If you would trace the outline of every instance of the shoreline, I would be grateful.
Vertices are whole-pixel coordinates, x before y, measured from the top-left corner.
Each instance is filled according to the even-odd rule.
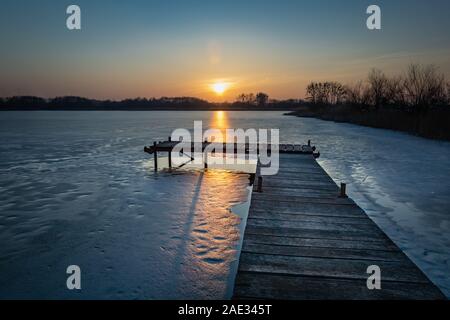
[[[366,127],[396,131],[423,138],[439,141],[450,142],[450,131],[447,129],[450,122],[450,108],[436,108],[424,114],[403,112],[402,110],[396,110],[384,108],[377,111],[373,110],[365,110],[367,111],[356,110],[351,106],[341,105],[343,106],[315,106],[312,108],[308,106],[292,111],[288,111],[283,115],[305,118],[312,118],[339,123],[347,123]]]
[[[0,112],[13,111],[80,111],[268,111],[291,112],[298,110],[298,107],[220,107],[206,108],[197,107],[193,108],[179,107],[163,107],[147,108],[131,107],[111,108],[91,107],[81,108],[83,107],[70,108],[66,107],[58,108],[5,108],[0,107]]]

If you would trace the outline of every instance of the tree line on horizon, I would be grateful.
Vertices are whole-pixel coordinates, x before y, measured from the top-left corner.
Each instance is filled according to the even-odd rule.
[[[34,96],[15,96],[4,98],[0,98],[0,107],[15,109],[41,109],[50,110],[63,108],[66,109],[103,109],[107,110],[112,109],[125,109],[130,108],[134,109],[145,108],[173,107],[174,108],[201,108],[224,107],[263,107],[267,106],[276,107],[292,107],[297,106],[305,101],[298,99],[277,100],[269,99],[268,95],[262,92],[256,94],[250,93],[244,93],[239,95],[234,102],[213,103],[196,97],[172,97],[150,98],[139,98],[119,100],[101,100],[75,96],[69,96],[50,98],[45,98]]]
[[[311,104],[318,105],[339,105],[344,104],[377,110],[381,107],[394,107],[411,111],[425,111],[434,106],[446,106],[450,105],[450,84],[442,73],[433,65],[411,64],[404,74],[389,77],[382,71],[378,69],[372,69],[367,78],[352,85],[347,85],[337,82],[312,82],[307,86],[306,91],[308,96],[307,99]]]
[[[146,98],[125,99],[120,101],[110,100],[101,100],[85,98],[86,97],[71,96],[57,97],[48,99],[34,96],[12,96],[14,97],[0,98],[0,106],[14,108],[27,108],[31,109],[36,108],[54,109],[63,108],[101,108],[110,109],[126,107],[127,108],[154,107],[174,106],[195,107],[199,106],[200,107],[209,105],[208,101],[193,97],[176,97]]]
[[[173,97],[151,98],[143,98],[125,99],[117,101],[115,100],[101,100],[75,96],[69,96],[50,98],[45,98],[34,96],[14,96],[4,98],[0,97],[0,107],[11,107],[9,108],[19,107],[32,109],[37,108],[55,109],[65,107],[82,108],[80,107],[93,108],[122,108],[131,107],[129,108],[152,107],[206,107],[262,107],[269,106],[281,107],[285,106],[296,107],[306,102],[301,99],[288,99],[284,100],[270,99],[267,94],[261,92],[256,94],[250,93],[243,93],[237,96],[234,102],[211,102],[195,97]]]

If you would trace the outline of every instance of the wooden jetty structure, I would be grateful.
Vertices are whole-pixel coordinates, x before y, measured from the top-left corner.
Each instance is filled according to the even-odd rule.
[[[292,154],[307,154],[312,155],[316,158],[320,157],[320,153],[316,152],[316,148],[311,145],[311,141],[309,140],[307,145],[302,145],[282,144],[274,146],[270,145],[263,145],[257,144],[255,145],[247,143],[226,143],[210,142],[206,141],[197,143],[193,142],[172,141],[170,136],[167,141],[154,142],[153,145],[144,147],[144,152],[145,152],[154,156],[154,170],[158,171],[158,153],[167,153],[168,157],[169,167],[172,168],[172,154],[175,147],[178,146],[182,150],[189,152],[205,152],[207,148],[217,150],[222,150],[225,152],[231,152],[234,154],[260,154],[260,148],[263,148],[270,155],[275,150],[281,154],[287,153]],[[204,166],[207,166],[206,161]]]
[[[261,165],[258,163],[253,185],[253,192],[240,255],[238,271],[236,276],[233,299],[344,300],[378,300],[409,299],[426,300],[445,299],[444,295],[368,216],[354,201],[347,197],[345,184],[337,185],[315,160],[319,155],[309,141],[307,146],[289,145],[280,145],[279,173],[275,176],[260,176]],[[371,273],[367,273],[371,266],[377,266],[381,272],[381,289],[369,289],[367,283]],[[156,155],[158,151],[171,153],[176,142],[166,141],[146,147],[145,151]],[[202,150],[207,146],[205,141]]]

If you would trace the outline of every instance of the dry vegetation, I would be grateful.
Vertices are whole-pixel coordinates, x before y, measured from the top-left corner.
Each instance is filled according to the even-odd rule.
[[[433,65],[412,64],[404,74],[390,77],[380,70],[374,69],[370,72],[366,80],[350,85],[345,85],[335,82],[312,83],[307,87],[308,101],[308,107],[295,112],[294,115],[317,117],[322,119],[354,123],[363,125],[404,131],[426,137],[450,140],[450,83],[446,81],[445,76]]]

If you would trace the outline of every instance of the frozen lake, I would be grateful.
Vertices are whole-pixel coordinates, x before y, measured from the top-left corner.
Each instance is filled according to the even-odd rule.
[[[280,128],[281,143],[303,143],[310,138],[321,152],[320,163],[336,182],[347,182],[350,195],[414,262],[450,297],[450,280],[450,143],[423,139],[396,132],[316,120],[283,116],[281,112],[64,112],[0,112],[0,298],[135,299],[191,299],[226,298],[230,296],[239,252],[239,241],[246,216],[246,201],[249,195],[247,174],[225,170],[185,170],[177,174],[159,173],[155,175],[151,168],[151,157],[143,152],[143,147],[155,140],[165,140],[175,128],[192,128],[194,120],[204,120],[204,127],[223,128]],[[80,265],[82,272],[82,291],[75,292],[66,289],[66,267],[73,264]]]

